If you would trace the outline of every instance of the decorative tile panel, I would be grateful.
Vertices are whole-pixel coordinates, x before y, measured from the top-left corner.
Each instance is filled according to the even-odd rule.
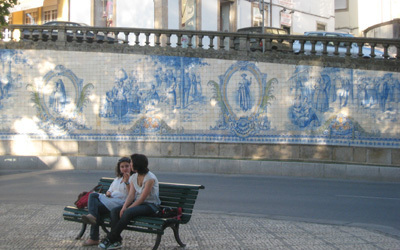
[[[400,100],[400,73],[312,66],[224,60],[169,56],[159,56],[90,52],[14,50],[0,50],[1,69],[0,114],[0,134],[2,141],[24,137],[33,140],[121,141],[191,142],[294,144],[336,145],[368,147],[399,148],[400,142],[399,104]]]

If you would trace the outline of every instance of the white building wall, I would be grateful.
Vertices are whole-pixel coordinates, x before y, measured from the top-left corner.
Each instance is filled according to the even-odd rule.
[[[251,25],[252,20],[251,19],[251,3],[245,0],[238,0],[237,11],[237,27],[238,29],[246,27],[250,27]]]
[[[317,22],[325,23],[327,31],[334,31],[335,18],[334,17],[334,1],[330,0],[310,0],[306,1],[298,0],[293,0],[293,4],[292,8],[281,5],[280,0],[272,0],[272,10],[270,7],[270,1],[265,1],[269,9],[265,16],[267,19],[268,26],[281,28],[280,19],[280,14],[284,7],[286,7],[286,13],[289,13],[292,9],[294,12],[292,15],[292,34],[302,34],[306,31],[312,31],[316,30]],[[246,0],[238,0],[237,11],[237,29],[247,27],[252,26],[251,3]]]
[[[367,5],[362,1],[358,0],[358,13],[359,19],[358,21],[360,36],[362,31],[371,26],[398,18],[400,17],[400,0],[369,0]]]
[[[142,28],[154,28],[154,2],[146,0],[122,0],[116,2],[116,27]]]
[[[73,22],[84,23],[90,25],[92,25],[91,9],[91,1],[74,0],[70,0],[70,15],[69,20]]]
[[[145,28],[154,29],[154,1],[132,0],[122,0],[116,2],[116,27],[141,28]],[[139,41],[141,45],[144,45],[146,38],[143,34],[140,37]],[[129,43],[133,44],[135,40],[135,35],[131,34],[129,36]],[[151,35],[150,40],[151,45],[155,44],[154,43],[154,37]]]
[[[218,8],[218,0],[208,0],[206,1],[202,1],[201,20],[201,30],[208,31],[217,31],[218,29],[218,15],[219,17]],[[203,40],[204,48],[209,48],[210,41],[210,37],[204,37]],[[214,46],[217,46],[217,38],[214,38],[213,42]]]
[[[179,29],[179,1],[168,1],[168,29]]]
[[[374,25],[395,19],[396,18],[400,18],[400,0],[370,0],[367,5],[364,0],[349,0],[349,7],[347,11],[338,11],[335,13],[336,19],[336,27],[337,31],[344,32],[348,32],[352,33],[357,36],[363,36],[363,31],[367,28]]]
[[[309,0],[307,1],[293,0],[293,10],[294,10],[292,22],[292,34],[302,34],[307,31],[315,31],[317,27],[317,21],[326,25],[326,31],[335,31],[335,17],[334,19],[335,12],[334,5],[334,1],[328,0]],[[279,17],[279,13],[274,15]]]
[[[202,30],[217,31],[218,29],[218,15],[219,17],[218,8],[218,0],[208,0],[206,1],[202,1],[201,20],[201,24]]]
[[[334,1],[330,0],[311,0],[305,1],[297,0],[293,0],[292,29],[292,34],[302,34],[306,31],[312,31],[316,30],[318,21],[326,25],[326,31],[335,31],[334,5]],[[120,0],[116,2],[116,19],[115,26],[120,27],[147,28],[154,28],[154,1],[132,0]],[[218,30],[218,20],[220,13],[218,13],[219,0],[207,0],[201,2],[201,29],[214,31]],[[73,21],[86,23],[92,26],[91,19],[91,1],[71,0],[71,9],[70,20]],[[251,17],[251,3],[246,0],[237,0],[237,16],[236,25],[238,29],[251,26],[252,22]],[[168,1],[168,29],[179,29],[179,1]],[[281,27],[280,22],[280,13],[284,6],[277,0],[271,0],[273,5],[266,18],[270,26],[277,27]],[[286,14],[292,9],[287,8]],[[265,4],[269,5],[268,0]],[[271,13],[272,15],[272,25],[271,22]],[[372,0],[376,2],[379,0]]]

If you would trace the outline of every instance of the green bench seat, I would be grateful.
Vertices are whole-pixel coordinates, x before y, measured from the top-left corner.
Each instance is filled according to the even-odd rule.
[[[170,183],[159,182],[159,195],[162,207],[182,208],[182,215],[180,220],[171,218],[147,217],[138,217],[130,221],[126,229],[127,230],[155,234],[157,235],[156,242],[153,249],[157,249],[161,241],[161,238],[164,233],[164,230],[169,227],[173,230],[176,241],[180,246],[184,247],[186,245],[180,240],[179,229],[180,224],[185,224],[189,222],[192,214],[199,190],[205,187],[201,185]],[[64,220],[82,223],[81,229],[76,238],[77,239],[81,239],[86,230],[87,224],[83,223],[81,219],[82,215],[88,214],[87,208],[79,209],[75,206],[65,206],[63,216]],[[115,178],[102,177],[98,184],[103,185],[102,192],[106,192],[114,179]],[[107,233],[110,226],[110,218],[107,216],[102,218],[100,226]]]

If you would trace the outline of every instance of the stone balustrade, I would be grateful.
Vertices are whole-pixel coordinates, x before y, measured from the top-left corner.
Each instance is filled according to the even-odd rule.
[[[324,37],[289,35],[256,34],[229,32],[201,31],[173,30],[147,29],[115,27],[111,28],[83,26],[74,27],[70,26],[21,25],[12,25],[3,28],[3,41],[31,42],[53,42],[59,45],[67,43],[79,43],[102,44],[107,45],[112,44],[119,48],[132,47],[142,47],[165,48],[172,50],[190,49],[197,51],[209,51],[223,53],[237,53],[241,55],[245,53],[261,54],[267,56],[273,53],[291,53],[296,55],[344,57],[377,59],[388,58],[400,61],[400,39],[387,39],[348,37]],[[51,38],[47,35],[51,33]]]

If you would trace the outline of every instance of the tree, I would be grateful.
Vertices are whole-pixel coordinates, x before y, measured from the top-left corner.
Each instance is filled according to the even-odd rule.
[[[12,8],[16,3],[17,5],[18,0],[0,0],[0,25],[1,27],[7,25],[6,17],[8,17],[10,13],[9,10],[9,8]]]

